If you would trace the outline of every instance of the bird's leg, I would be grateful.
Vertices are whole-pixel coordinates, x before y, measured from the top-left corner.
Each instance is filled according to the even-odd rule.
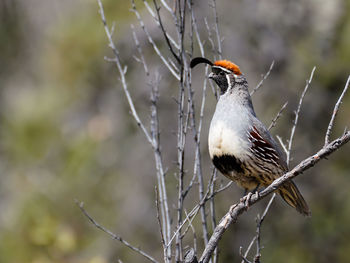
[[[244,198],[248,193],[249,192],[248,188],[244,188],[244,191],[243,196],[244,197],[240,198],[240,202],[245,202]]]
[[[258,183],[254,189],[248,192],[248,190],[249,189],[245,188],[244,196],[248,195],[247,196],[245,200],[244,201],[244,202],[248,209],[250,205],[250,200],[252,196],[252,195],[256,193],[257,197],[259,195],[258,190],[259,186],[260,188],[260,183]],[[243,201],[242,198],[241,201]]]
[[[254,195],[255,193],[258,199],[259,196],[259,191],[258,190],[260,186],[260,183],[258,183],[256,187],[255,187],[252,192]]]
[[[251,191],[253,193],[258,192],[258,188],[260,187],[260,183],[258,183],[256,187]]]
[[[248,188],[246,188],[245,187],[243,196],[247,195],[248,191]]]
[[[248,210],[250,206],[250,200],[253,194],[251,191],[250,192],[249,191],[245,200],[245,205],[247,208]]]

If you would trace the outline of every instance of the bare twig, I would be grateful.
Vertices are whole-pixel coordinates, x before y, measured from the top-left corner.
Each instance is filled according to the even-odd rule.
[[[214,39],[213,41],[211,30],[209,26],[208,22],[206,18],[204,18],[205,25],[208,33],[208,38],[211,48],[212,52],[215,53],[215,48]],[[211,86],[212,90],[213,93],[216,99],[218,99],[217,88],[211,83],[213,82],[209,82]],[[206,73],[207,75],[207,72]]]
[[[242,247],[240,247],[239,252],[239,254],[241,258],[243,263],[253,263],[249,261],[246,257],[246,255],[243,255],[242,251]]]
[[[76,203],[82,212],[89,220],[95,227],[106,233],[112,237],[112,239],[117,240],[132,250],[138,253],[149,260],[150,261],[154,263],[159,263],[154,258],[139,248],[135,247],[118,235],[115,234],[103,226],[101,225],[89,215],[87,211],[85,210],[83,202],[78,202],[76,199]]]
[[[215,45],[212,35],[211,30],[209,24],[207,20],[207,18],[204,18],[205,25],[207,30],[209,43],[211,44],[211,49],[214,54],[215,52]]]
[[[187,221],[189,222],[189,223],[187,227],[183,233],[182,235],[183,237],[185,236],[189,229],[191,229],[193,234],[193,248],[196,253],[197,251],[197,236],[196,231],[192,223],[193,219],[192,217],[192,220]],[[186,210],[184,210],[186,217],[188,217],[188,214]]]
[[[288,150],[281,137],[277,135],[278,136],[276,136],[286,155],[288,154]]]
[[[257,218],[257,222],[256,239],[256,244],[257,246],[255,259],[259,259],[261,255],[260,251],[261,249],[260,243],[261,229],[262,224],[276,196],[276,193],[274,193],[270,199],[270,200],[264,211],[263,215],[260,217],[258,214]],[[255,262],[257,261],[255,260],[254,260]]]
[[[114,61],[116,65],[119,72],[122,85],[125,95],[129,104],[132,115],[134,118],[137,124],[141,129],[145,135],[147,139],[147,140],[152,146],[152,140],[149,134],[149,133],[141,121],[138,115],[136,110],[132,99],[128,89],[125,76],[126,72],[122,65],[121,64],[119,56],[119,52],[114,43],[112,37],[111,32],[107,24],[104,12],[104,9],[101,0],[97,0],[99,5],[99,10],[106,34],[109,42],[109,46],[110,46],[115,56],[115,60]]]
[[[249,245],[244,255],[245,259],[247,257],[249,252],[251,249],[253,245],[256,240],[256,236],[255,234]],[[242,260],[241,263],[244,263],[244,260]]]
[[[180,61],[180,69],[181,73],[180,76],[180,80],[178,90],[178,114],[177,145],[178,171],[178,184],[177,219],[177,227],[179,230],[176,234],[176,242],[175,259],[178,263],[182,258],[182,238],[180,225],[182,220],[183,206],[184,199],[183,190],[183,181],[185,173],[184,163],[185,155],[185,147],[187,131],[189,116],[190,107],[188,106],[186,117],[184,112],[185,104],[185,85],[183,57],[182,53],[183,49],[182,41],[181,40]],[[170,239],[168,246],[172,243]]]
[[[173,13],[173,11],[170,7],[166,2],[166,0],[160,0],[163,6],[171,13]]]
[[[202,124],[204,113],[204,108],[206,99],[207,79],[206,77],[203,84],[202,99],[200,113],[198,129],[197,134],[197,143],[196,144],[198,151],[196,151],[195,163],[200,162],[200,157],[198,154],[200,153],[199,149],[199,145],[201,134]],[[201,54],[203,57],[205,56],[204,51],[203,44],[201,41],[198,30],[197,25],[195,21],[194,13],[191,5],[189,5],[190,10],[192,19],[192,23],[196,36],[198,44],[200,48]],[[216,226],[215,217],[215,211],[214,198],[210,198],[210,205],[211,219],[213,230]],[[203,205],[202,210],[202,220],[203,228],[207,227],[206,226],[203,214],[205,215],[205,208]],[[212,194],[214,190],[215,185],[214,183],[215,179],[208,183]],[[185,194],[190,190],[194,181],[194,177],[190,182],[189,186]],[[217,258],[217,253],[215,253],[214,262],[215,263]],[[214,169],[213,174],[214,178],[216,175],[216,169]],[[206,75],[209,67],[206,67]],[[204,237],[205,246],[207,241]],[[221,42],[220,45],[220,54],[221,52]],[[200,198],[204,198],[203,197],[200,193]],[[200,192],[201,190],[201,183],[200,185]],[[219,34],[218,30],[216,34]]]
[[[262,216],[260,217],[258,213],[256,220],[257,222],[256,234],[251,241],[244,255],[244,257],[247,257],[250,250],[255,242],[256,242],[256,248],[257,246],[256,254],[255,258],[259,259],[261,255],[260,251],[261,249],[260,243],[261,229],[262,224],[273,202],[276,196],[276,193],[274,193],[270,199],[264,211]],[[243,259],[241,263],[244,263]]]
[[[162,246],[163,248],[164,262],[167,262],[168,260],[167,255],[167,251],[164,238],[164,234],[162,228],[162,224],[160,216],[161,212],[160,213],[159,200],[159,193],[157,187],[155,187],[156,199],[156,203],[157,219],[159,227],[161,239]]]
[[[166,41],[168,47],[171,53],[180,65],[181,62],[179,57],[175,52],[173,48],[171,43],[170,42],[168,35],[163,25],[160,14],[160,7],[158,7],[156,0],[153,0],[153,3],[155,7],[159,24],[160,28],[163,33],[164,38]]]
[[[222,48],[221,43],[222,41],[220,36],[219,27],[219,22],[217,10],[216,4],[216,0],[212,0],[212,6],[211,6],[213,9],[215,20],[215,31],[217,39],[217,50],[219,58],[220,60],[222,57]]]
[[[210,201],[210,207],[211,223],[212,229],[215,229],[217,222],[216,224],[215,206],[215,202],[214,198],[211,198]],[[214,173],[214,177],[212,181],[209,186],[210,188],[210,194],[213,194],[215,191],[215,184],[217,173],[217,169],[214,168],[213,175]],[[218,261],[218,247],[216,247],[213,254],[213,263],[217,263]]]
[[[338,99],[337,103],[335,105],[331,119],[328,126],[325,138],[325,144],[323,145],[327,145],[329,143],[329,139],[331,134],[335,119],[336,116],[338,112],[340,106],[342,102],[344,96],[349,86],[350,78],[350,74],[347,80],[346,84],[339,98]]]
[[[155,160],[156,163],[157,177],[160,200],[161,210],[160,208],[163,221],[163,230],[165,242],[168,242],[171,234],[171,221],[169,208],[165,180],[165,175],[162,162],[162,157],[160,149],[160,142],[159,127],[158,114],[157,103],[159,94],[158,87],[160,79],[157,74],[156,82],[152,85],[151,98],[151,132],[153,144]],[[170,248],[166,247],[167,260],[171,261],[171,252]]]
[[[197,22],[195,17],[193,8],[192,7],[192,1],[190,2],[188,2],[189,9],[191,14],[191,18],[192,22],[193,30],[195,34],[200,51],[200,53],[204,58],[204,49],[203,42],[201,40],[198,28]]]
[[[281,117],[282,113],[288,104],[288,102],[285,102],[284,104],[279,111],[275,117],[272,121],[268,128],[268,130],[270,130],[274,127],[275,127],[276,124],[279,118]]]
[[[166,245],[169,246],[170,246],[171,242],[180,231],[185,224],[187,222],[191,223],[192,221],[196,216],[199,211],[199,208],[208,201],[212,198],[218,193],[228,188],[228,187],[232,181],[230,181],[230,183],[223,187],[219,189],[213,193],[209,196],[208,197],[210,190],[210,186],[212,183],[214,179],[214,171],[216,170],[213,170],[213,173],[210,179],[207,190],[204,197],[203,198],[200,202],[200,203],[195,206],[190,212],[186,214],[186,217],[184,221],[180,223],[175,231],[173,236],[170,240],[170,242]]]
[[[299,115],[302,103],[305,95],[312,80],[316,68],[315,66],[312,70],[312,71],[309,78],[306,82],[306,85],[301,95],[297,109],[295,113],[295,117],[294,122],[292,127],[290,136],[288,144],[286,162],[289,163],[292,144],[296,127],[298,122]]]
[[[145,0],[143,0],[143,2],[146,8],[149,13],[154,19],[158,26],[161,27],[156,15],[152,8],[150,7],[149,3]],[[173,38],[166,32],[165,32],[167,36],[166,36],[173,46],[178,50],[179,50],[179,46]]]
[[[210,187],[212,178],[209,183],[207,191],[203,199],[195,206],[194,207],[187,215],[183,222],[177,228],[174,232],[174,233],[167,246],[170,246],[171,242],[172,242],[176,235],[185,224],[191,220],[191,223],[194,218],[195,218],[199,211],[199,208],[204,204],[213,198],[218,194],[224,191],[232,185],[233,181],[229,181],[225,186],[223,186],[215,191],[211,194],[209,196],[209,189],[210,191],[209,185]]]
[[[258,84],[250,93],[251,96],[259,89],[262,87],[263,83],[270,74],[272,70],[274,65],[274,61],[272,61],[272,62],[269,69],[266,74],[265,74],[261,80]]]
[[[132,10],[135,14],[138,20],[141,27],[146,35],[147,38],[149,42],[152,46],[154,50],[159,57],[162,61],[165,66],[167,67],[174,77],[178,80],[180,80],[180,77],[177,71],[177,69],[174,69],[169,63],[162,53],[160,51],[158,47],[155,43],[153,39],[149,33],[139,13],[136,8],[136,6],[134,0],[132,0]]]
[[[165,174],[163,169],[162,160],[161,154],[159,146],[159,135],[157,109],[156,104],[157,94],[157,90],[153,90],[152,93],[153,98],[152,103],[152,108],[151,129],[152,137],[143,124],[140,119],[137,113],[132,99],[129,92],[125,77],[126,72],[126,68],[122,67],[119,56],[119,52],[114,43],[112,39],[112,35],[107,24],[104,12],[104,9],[101,0],[97,0],[99,5],[99,10],[106,34],[111,48],[115,56],[114,61],[116,65],[119,72],[123,88],[125,94],[131,110],[132,114],[138,125],[142,130],[146,136],[147,140],[152,146],[154,150],[154,154],[156,163],[158,187],[160,195],[159,201],[160,199],[161,214],[163,222],[163,231],[165,240],[169,240],[170,236],[171,230],[170,214],[168,206],[167,196],[164,178]],[[148,72],[146,64],[140,47],[137,43],[138,41],[135,34],[134,39],[136,44],[145,68],[146,73]],[[171,258],[171,251],[167,247],[167,252],[168,258]],[[156,84],[154,88],[158,88]],[[151,37],[148,35],[149,39]]]
[[[145,60],[141,46],[139,42],[133,25],[131,25],[134,41],[139,54],[141,59],[140,60],[140,61],[143,65],[144,66],[144,70],[147,76],[149,76],[149,72],[148,67]]]
[[[204,197],[204,186],[202,170],[201,162],[200,141],[198,137],[195,120],[195,116],[193,100],[193,92],[191,88],[190,87],[189,94],[191,110],[191,117],[192,115],[191,121],[192,119],[191,124],[194,135],[194,140],[196,147],[195,157],[194,174],[197,174],[197,177],[199,185],[199,198],[201,201]],[[205,206],[204,204],[200,207],[202,226],[204,244],[206,245],[208,241],[208,230],[206,214],[205,210]]]

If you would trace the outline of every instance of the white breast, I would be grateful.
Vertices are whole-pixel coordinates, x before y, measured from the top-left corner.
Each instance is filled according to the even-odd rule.
[[[233,155],[237,158],[243,155],[245,146],[246,148],[248,143],[241,139],[243,138],[231,127],[228,127],[225,123],[225,121],[218,121],[211,122],[209,133],[208,141],[209,147],[209,152],[212,159],[214,155],[219,156],[226,154]]]

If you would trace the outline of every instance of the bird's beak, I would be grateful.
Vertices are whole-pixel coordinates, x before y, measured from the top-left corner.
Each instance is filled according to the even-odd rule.
[[[209,79],[213,79],[214,77],[214,75],[212,71],[208,76]]]

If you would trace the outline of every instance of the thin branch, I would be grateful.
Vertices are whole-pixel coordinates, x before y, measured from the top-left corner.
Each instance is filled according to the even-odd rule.
[[[138,115],[136,110],[132,99],[127,86],[125,75],[126,73],[122,66],[120,61],[119,52],[114,43],[112,37],[111,32],[107,24],[104,12],[104,9],[101,0],[97,0],[99,5],[99,12],[101,16],[101,19],[103,23],[105,31],[106,34],[109,42],[109,46],[110,46],[115,56],[115,63],[119,72],[122,85],[125,94],[132,114],[137,124],[141,129],[145,135],[148,142],[152,145],[152,140],[149,134],[149,133],[141,121]]]
[[[179,227],[175,230],[173,235],[170,239],[170,240],[166,246],[166,247],[170,247],[172,242],[176,236],[177,236],[179,232],[185,224],[187,222],[192,223],[193,220],[197,214],[199,210],[200,206],[201,205],[196,205],[191,211],[189,214],[187,214],[185,219]]]
[[[222,57],[222,48],[221,43],[222,41],[220,36],[219,27],[219,22],[217,10],[216,4],[216,0],[212,0],[213,5],[211,7],[213,8],[215,19],[215,31],[217,39],[217,50],[220,60]]]
[[[289,163],[292,144],[296,127],[298,122],[299,115],[302,103],[305,95],[309,87],[313,77],[316,67],[314,67],[309,78],[306,82],[306,85],[303,91],[299,100],[299,103],[296,111],[295,116],[294,122],[292,127],[287,150],[288,149],[287,153],[286,162]]]
[[[196,254],[197,252],[197,236],[196,231],[192,223],[192,221],[189,221],[189,225],[191,228],[193,235],[193,248],[195,252]],[[187,214],[186,215],[187,217]]]
[[[158,56],[162,61],[165,66],[167,67],[174,77],[178,80],[180,80],[180,77],[177,71],[177,69],[174,69],[169,63],[165,57],[163,56],[158,47],[155,43],[153,39],[150,35],[139,13],[136,8],[136,6],[134,0],[132,0],[132,10],[135,14],[138,20],[141,27],[146,35],[147,38],[149,42],[152,46]],[[101,0],[97,0],[99,1]]]
[[[249,255],[248,254],[257,238],[255,234],[249,245],[244,255],[244,259],[245,258]],[[241,263],[244,263],[244,260],[242,259]]]
[[[173,12],[169,5],[167,4],[165,0],[160,0],[163,6],[171,13],[173,13]]]
[[[212,198],[210,200],[210,207],[211,223],[212,229],[215,229],[216,225],[217,225],[215,211],[215,200],[216,199]],[[214,177],[211,183],[210,184],[210,194],[213,194],[215,191],[215,184],[217,173],[217,169],[214,168],[213,174],[214,172]],[[213,263],[217,263],[218,261],[218,247],[216,247],[213,254]]]
[[[155,187],[156,199],[156,203],[157,219],[159,227],[159,228],[161,239],[162,246],[163,248],[164,262],[167,262],[167,250],[165,245],[164,234],[162,228],[162,224],[160,216],[161,212],[160,213],[159,200],[159,193],[157,187]]]
[[[288,104],[288,101],[284,103],[284,104],[279,111],[275,117],[272,121],[268,128],[268,130],[270,130],[274,127],[275,127],[276,124],[279,118],[281,117],[282,113]]]
[[[188,221],[189,223],[186,229],[183,232],[182,237],[183,239],[189,230],[190,229],[192,230],[194,238],[193,242],[194,244],[193,248],[195,251],[196,253],[197,249],[197,237],[195,229],[192,223],[192,222],[194,218],[192,216],[192,219]],[[184,212],[187,218],[189,216],[186,210],[184,210]]]
[[[193,29],[195,33],[197,41],[197,43],[199,47],[201,56],[204,57],[204,46],[202,41],[201,40],[198,28],[196,19],[194,13],[194,11],[192,7],[192,1],[190,2],[188,2],[188,4],[191,14],[192,23]]]
[[[335,105],[331,119],[328,126],[325,138],[325,144],[323,145],[327,145],[329,143],[329,139],[332,132],[333,125],[334,125],[335,118],[338,112],[340,106],[342,102],[344,96],[349,86],[350,78],[350,74],[345,85],[345,86],[336,104]]]
[[[185,102],[185,96],[184,77],[183,70],[184,72],[184,67],[183,63],[180,64],[181,70],[180,81],[178,89],[178,116],[177,120],[178,124],[177,135],[177,152],[178,176],[178,189],[177,212],[177,227],[180,231],[176,232],[175,259],[177,262],[181,260],[182,256],[182,241],[181,228],[179,229],[179,227],[182,221],[183,205],[184,200],[183,191],[183,181],[185,173],[184,161],[185,159],[185,147],[187,131],[189,116],[190,107],[188,105],[186,117],[184,112]],[[170,246],[172,238],[171,238],[168,244]],[[181,62],[183,57],[181,55]]]
[[[268,204],[265,209],[263,214],[260,218],[259,214],[257,217],[257,221],[256,240],[256,246],[257,244],[256,255],[254,261],[255,262],[259,261],[261,254],[260,250],[261,250],[260,240],[261,232],[261,227],[264,220],[274,200],[276,196],[276,193],[274,193],[270,199]]]
[[[196,130],[194,114],[194,106],[192,102],[192,109],[191,113],[192,117],[192,128],[194,135],[194,140],[196,147],[195,157],[194,174],[197,174],[197,177],[199,185],[199,199],[201,200],[205,197],[204,192],[204,186],[202,170],[201,161],[200,144],[200,140],[198,139],[198,135]],[[207,244],[209,236],[208,231],[206,214],[205,210],[205,206],[204,204],[200,207],[202,226],[203,234],[203,238],[205,245]],[[193,101],[193,97],[189,100]],[[192,91],[188,92],[191,94]],[[192,97],[192,95],[189,96]]]
[[[253,205],[273,192],[284,183],[289,180],[297,176],[312,167],[316,164],[321,160],[325,158],[344,145],[350,140],[350,131],[347,131],[344,135],[336,139],[320,150],[315,154],[307,158],[301,162],[291,170],[275,180],[267,187],[256,195],[252,195],[248,203],[246,202],[248,195],[242,198],[240,202],[232,205],[227,213],[221,220],[210,239],[200,259],[200,263],[207,263],[211,257],[212,254],[220,239],[229,226],[233,223],[237,222],[239,216],[246,211]]]
[[[171,234],[171,223],[170,212],[168,202],[166,186],[165,181],[165,175],[162,162],[162,157],[160,147],[159,120],[158,122],[158,111],[157,104],[159,93],[158,87],[160,80],[159,76],[158,76],[155,83],[152,85],[151,96],[151,132],[153,144],[155,160],[156,163],[157,177],[159,191],[161,212],[163,221],[163,230],[165,242],[168,242]],[[167,258],[170,262],[171,258],[171,252],[170,248],[166,247]]]
[[[211,46],[212,52],[215,53],[215,46],[212,36],[210,28],[208,22],[206,18],[204,18],[205,25],[208,33],[208,39]],[[213,84],[212,82],[209,82],[211,86],[212,90],[213,93],[216,99],[218,99],[217,89]],[[207,75],[207,72],[206,73]]]
[[[115,234],[103,226],[98,223],[97,221],[92,218],[84,208],[84,206],[83,202],[78,202],[76,199],[76,203],[82,212],[89,220],[94,226],[112,237],[112,239],[117,240],[127,247],[134,251],[138,253],[149,260],[150,261],[154,263],[158,263],[158,261],[156,260],[151,256],[139,248],[135,247],[118,235]]]
[[[143,64],[144,70],[147,76],[149,76],[150,73],[149,72],[148,67],[145,60],[141,46],[138,40],[137,36],[135,32],[135,29],[133,25],[131,25],[133,37],[135,44],[141,59],[140,60],[141,63]]]
[[[257,250],[255,258],[260,258],[261,255],[260,250],[261,248],[260,243],[261,227],[264,220],[274,200],[276,196],[276,193],[274,193],[270,199],[264,211],[262,216],[260,217],[258,213],[256,220],[257,222],[256,234],[251,241],[244,255],[244,257],[247,257],[249,252],[251,249],[254,243],[255,242],[256,242],[257,248]],[[244,263],[243,259],[241,263]]]
[[[215,53],[215,48],[214,39],[213,41],[211,30],[208,23],[207,18],[204,18],[205,25],[207,30],[208,35],[208,39],[211,45],[212,52]]]
[[[239,254],[241,258],[243,263],[253,263],[249,261],[246,257],[246,255],[243,255],[242,251],[242,247],[240,247],[239,252]]]
[[[143,0],[143,2],[150,15],[152,16],[159,27],[160,27],[160,23],[157,18],[153,10],[150,6],[148,2],[145,0]],[[173,38],[167,33],[165,34],[167,34],[167,38],[169,39],[172,44],[173,45],[174,45],[176,49],[179,49],[179,46]]]
[[[250,93],[251,96],[259,89],[261,88],[264,82],[270,74],[272,70],[274,65],[274,61],[272,61],[272,62],[269,69],[266,74],[265,74],[261,80],[258,84]]]
[[[192,220],[195,218],[199,211],[199,208],[216,196],[218,194],[224,191],[228,188],[230,187],[233,182],[234,181],[229,181],[226,185],[216,190],[216,191],[209,195],[209,190],[210,190],[209,186],[211,183],[212,178],[209,183],[207,191],[204,197],[188,214],[183,222],[178,226],[169,242],[166,246],[170,246],[177,233],[180,231],[187,221],[188,222],[190,219],[192,223]]]
[[[168,35],[163,25],[160,14],[160,7],[158,7],[156,0],[153,0],[153,3],[155,7],[157,15],[160,28],[163,33],[163,35],[166,41],[168,47],[171,53],[179,64],[181,63],[179,56],[177,55],[173,49],[172,45],[169,40]]]
[[[278,136],[276,136],[286,155],[288,154],[288,150],[281,137],[277,135]]]

